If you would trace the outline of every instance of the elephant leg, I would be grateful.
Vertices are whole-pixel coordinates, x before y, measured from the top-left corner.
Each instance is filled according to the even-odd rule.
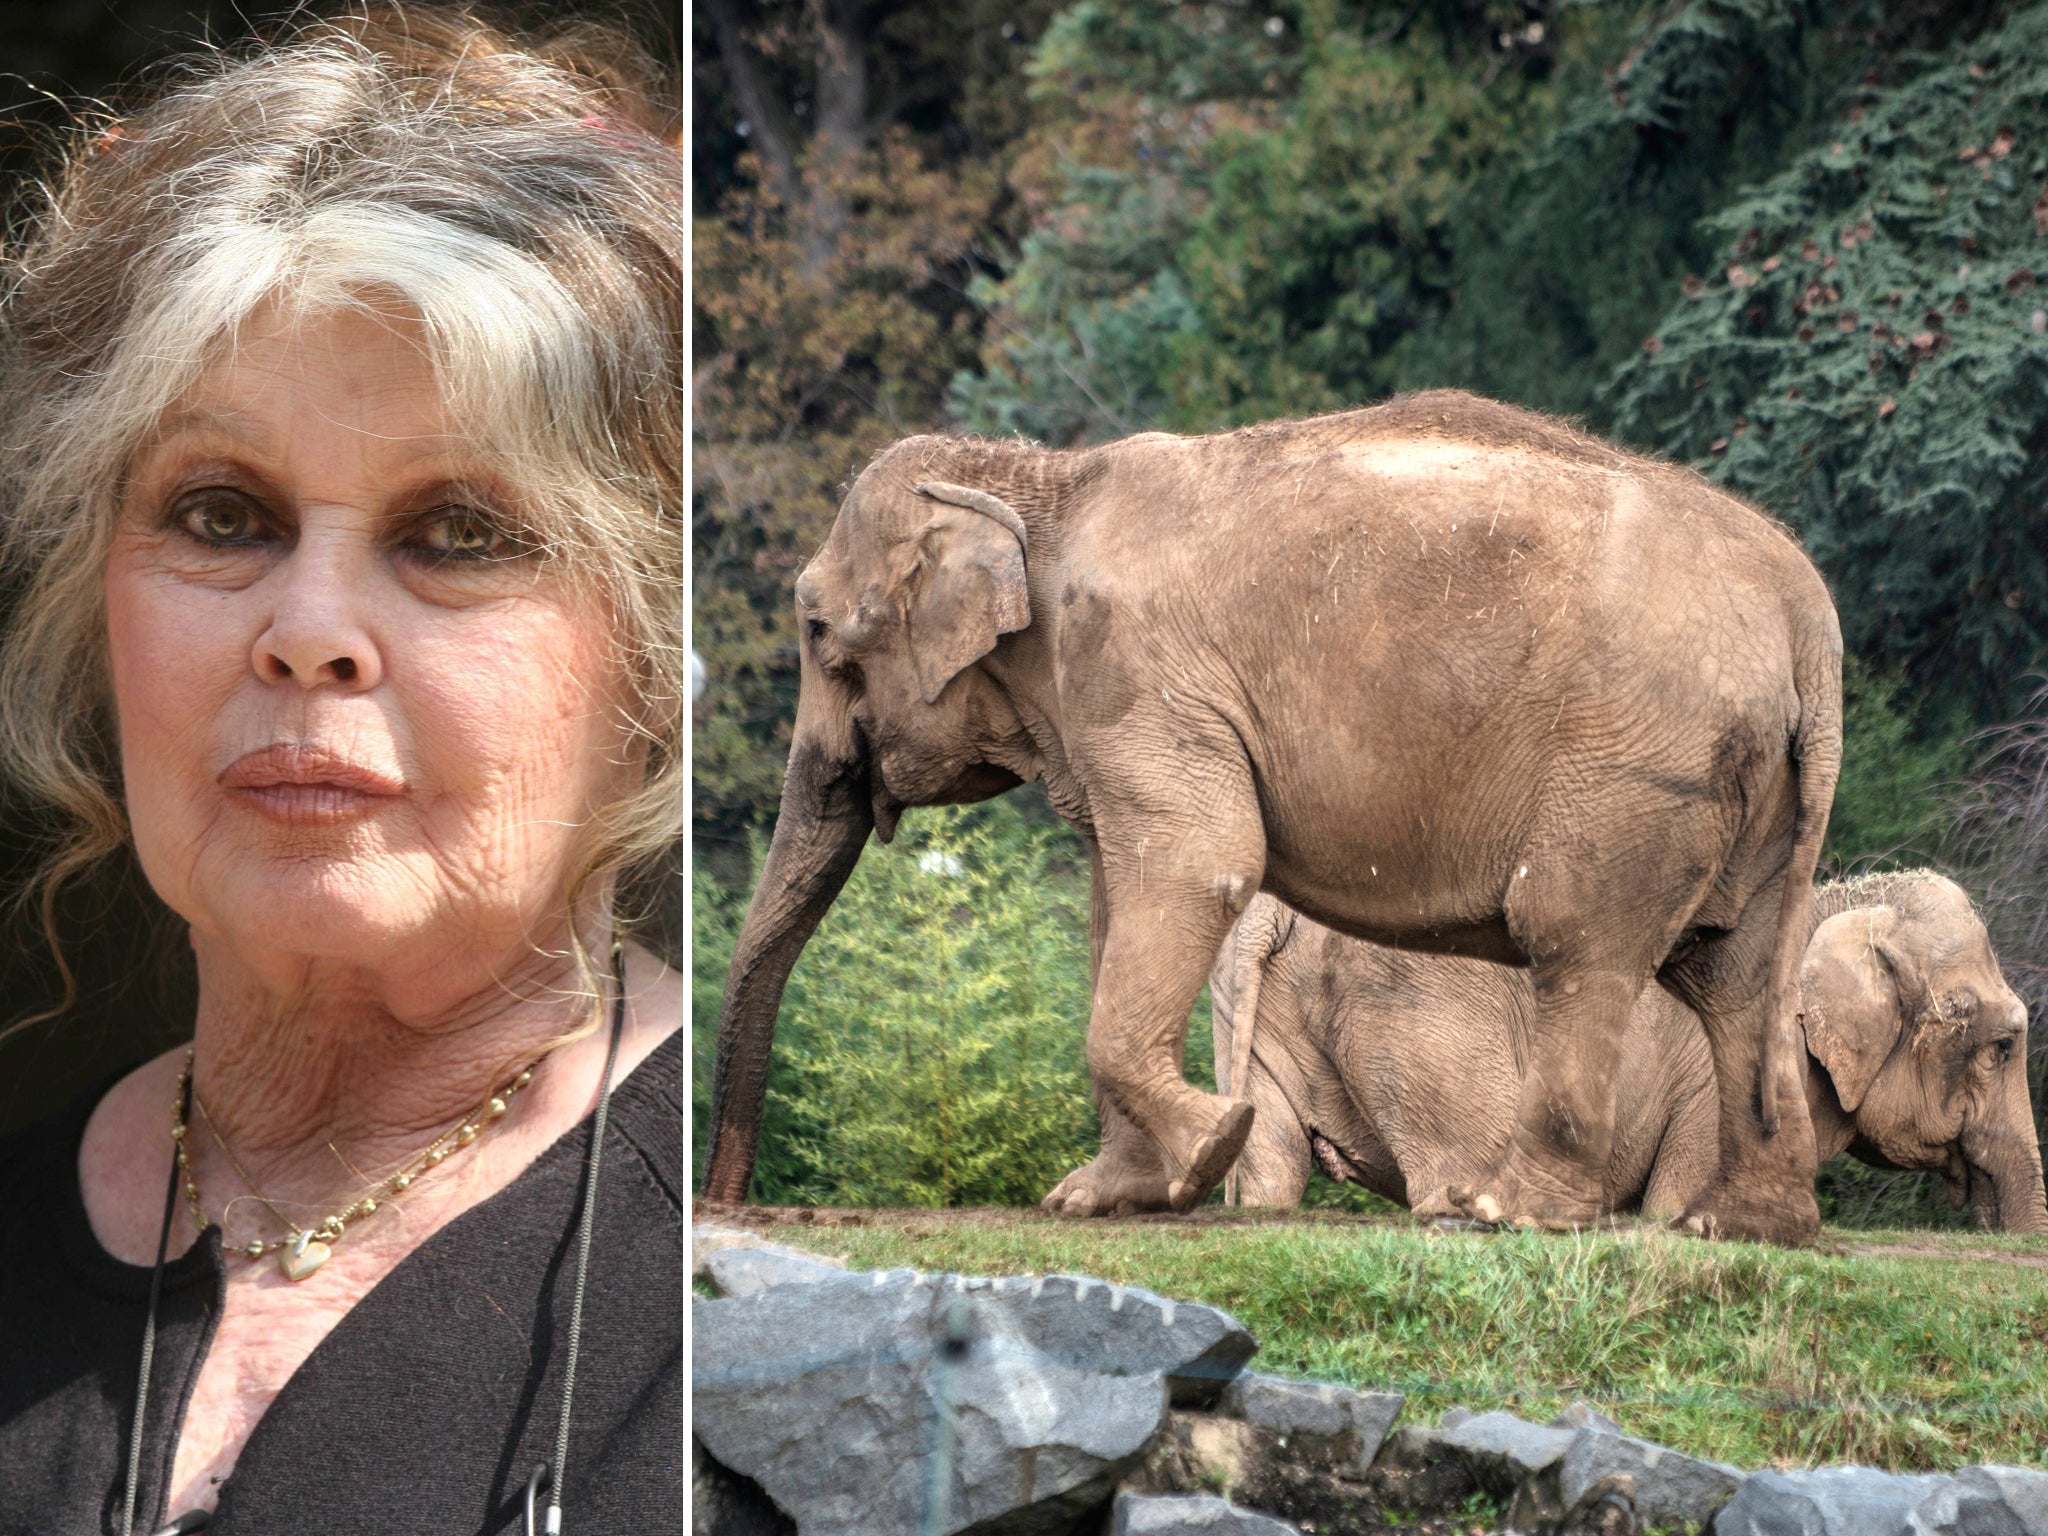
[[[1654,1158],[1641,1203],[1643,1216],[1664,1221],[1675,1220],[1708,1184],[1718,1165],[1718,1132],[1719,1100],[1710,1074],[1688,1064],[1685,1082],[1674,1089],[1675,1103]]]
[[[1124,1215],[1168,1209],[1166,1168],[1157,1142],[1123,1114],[1098,1086],[1093,1094],[1102,1140],[1096,1158],[1067,1174],[1041,1201],[1041,1208],[1049,1213],[1077,1217]],[[1089,839],[1091,873],[1090,948],[1091,989],[1099,981],[1109,919],[1109,896],[1099,847]]]
[[[1767,1136],[1759,1108],[1762,1034],[1782,883],[1777,879],[1756,893],[1734,928],[1703,941],[1665,968],[1664,978],[1699,1017],[1712,1052],[1717,1089],[1719,1166],[1711,1179],[1689,1200],[1681,1220],[1685,1229],[1704,1235],[1801,1245],[1813,1242],[1820,1219],[1812,1187],[1817,1163],[1815,1139],[1803,1094],[1778,1094],[1779,1127]]]
[[[1536,967],[1537,1015],[1529,1065],[1518,1097],[1514,1124],[1502,1163],[1475,1187],[1452,1191],[1452,1204],[1480,1221],[1566,1228],[1590,1225],[1606,1214],[1605,1181],[1614,1141],[1613,1065],[1632,1004],[1647,974],[1618,961],[1574,958],[1547,960]]]
[[[1237,1181],[1238,1204],[1263,1207],[1291,1207],[1300,1205],[1311,1175],[1313,1155],[1308,1130],[1292,1108],[1272,1073],[1254,1056],[1241,1097],[1251,1100],[1256,1110],[1249,1136],[1232,1172]]]
[[[1505,1153],[1487,1177],[1450,1193],[1461,1213],[1485,1221],[1564,1227],[1588,1226],[1609,1213],[1607,1187],[1615,1140],[1615,1067],[1637,998],[1696,900],[1701,877],[1676,865],[1668,849],[1642,845],[1610,847],[1610,856],[1596,866],[1555,851],[1584,844],[1582,838],[1552,837],[1526,853],[1504,902],[1510,933],[1529,960],[1536,1002],[1530,1049]],[[1612,910],[1612,892],[1626,881],[1633,899],[1628,913]]]
[[[1241,1152],[1255,1115],[1249,1101],[1204,1093],[1182,1077],[1182,1055],[1189,1016],[1228,929],[1260,886],[1265,845],[1247,772],[1239,764],[1242,794],[1217,797],[1197,827],[1175,806],[1155,806],[1117,827],[1098,820],[1100,887],[1108,912],[1088,1031],[1087,1060],[1099,1101],[1156,1141],[1170,1210],[1185,1211],[1201,1202]],[[1112,1115],[1104,1113],[1104,1155],[1067,1177],[1045,1203],[1064,1214],[1104,1213],[1113,1207],[1118,1195],[1108,1179],[1130,1182],[1141,1165]]]

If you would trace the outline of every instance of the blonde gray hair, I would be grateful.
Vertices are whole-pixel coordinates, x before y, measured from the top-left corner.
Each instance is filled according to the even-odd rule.
[[[681,825],[685,650],[682,634],[682,167],[655,70],[616,34],[589,26],[519,42],[461,8],[382,4],[294,27],[260,46],[182,61],[133,115],[79,124],[10,252],[0,293],[0,564],[16,602],[0,654],[0,769],[64,823],[29,892],[53,945],[59,888],[127,845],[106,660],[101,570],[128,466],[167,410],[232,343],[238,327],[266,305],[293,315],[398,304],[418,317],[449,404],[523,497],[521,533],[607,606],[634,697],[632,723],[646,768],[631,793],[600,809],[588,830],[571,897],[670,868]]]

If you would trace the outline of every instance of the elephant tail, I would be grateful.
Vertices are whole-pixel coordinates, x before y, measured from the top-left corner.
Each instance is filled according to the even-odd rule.
[[[1798,788],[1792,850],[1786,873],[1763,1021],[1759,1105],[1766,1135],[1776,1135],[1781,1094],[1800,1094],[1799,968],[1810,935],[1812,890],[1841,764],[1843,737],[1840,628],[1831,602],[1823,600],[1823,625],[1801,636],[1794,669],[1800,716],[1790,744]]]
[[[1232,929],[1212,980],[1212,1027],[1219,1068],[1225,1066],[1224,1046],[1228,1045],[1227,1072],[1217,1084],[1222,1093],[1242,1100],[1248,1093],[1254,1027],[1266,964],[1285,936],[1290,914],[1275,898],[1257,894]],[[1238,1204],[1238,1175],[1234,1164],[1225,1179],[1224,1203]],[[1217,1003],[1214,979],[1228,982],[1228,1008]]]

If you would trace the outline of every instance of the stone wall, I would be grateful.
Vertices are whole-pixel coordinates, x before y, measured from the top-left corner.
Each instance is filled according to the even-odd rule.
[[[693,1301],[694,1529],[698,1536],[796,1532],[803,1536],[1064,1536],[1378,1532],[1399,1528],[1449,1533],[1485,1528],[1559,1536],[1627,1536],[1646,1531],[1711,1531],[1714,1536],[2048,1536],[2048,1473],[1985,1465],[1950,1475],[1901,1475],[1857,1466],[1747,1473],[1636,1439],[1583,1403],[1540,1426],[1501,1411],[1451,1410],[1438,1424],[1402,1423],[1402,1394],[1272,1378],[1246,1370],[1257,1340],[1227,1312],[1081,1276],[983,1278],[902,1270],[856,1272],[742,1232],[696,1229],[697,1271],[719,1295]]]

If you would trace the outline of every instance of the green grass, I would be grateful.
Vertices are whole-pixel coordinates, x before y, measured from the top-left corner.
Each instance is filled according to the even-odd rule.
[[[1264,1372],[1406,1391],[1406,1419],[1432,1422],[1450,1406],[1504,1407],[1540,1421],[1579,1397],[1601,1407],[1635,1435],[1747,1468],[1857,1461],[1903,1470],[1941,1470],[1986,1460],[2048,1468],[2048,1240],[1964,1234],[1829,1232],[1818,1250],[1799,1252],[1689,1240],[1646,1226],[1585,1235],[1452,1233],[1334,1212],[1070,1223],[1023,1212],[817,1212],[775,1227],[776,1240],[844,1256],[857,1268],[908,1266],[983,1274],[1081,1272],[1229,1309],[1262,1340],[1255,1365]],[[1861,1251],[1894,1243],[1915,1248],[1908,1257]]]

